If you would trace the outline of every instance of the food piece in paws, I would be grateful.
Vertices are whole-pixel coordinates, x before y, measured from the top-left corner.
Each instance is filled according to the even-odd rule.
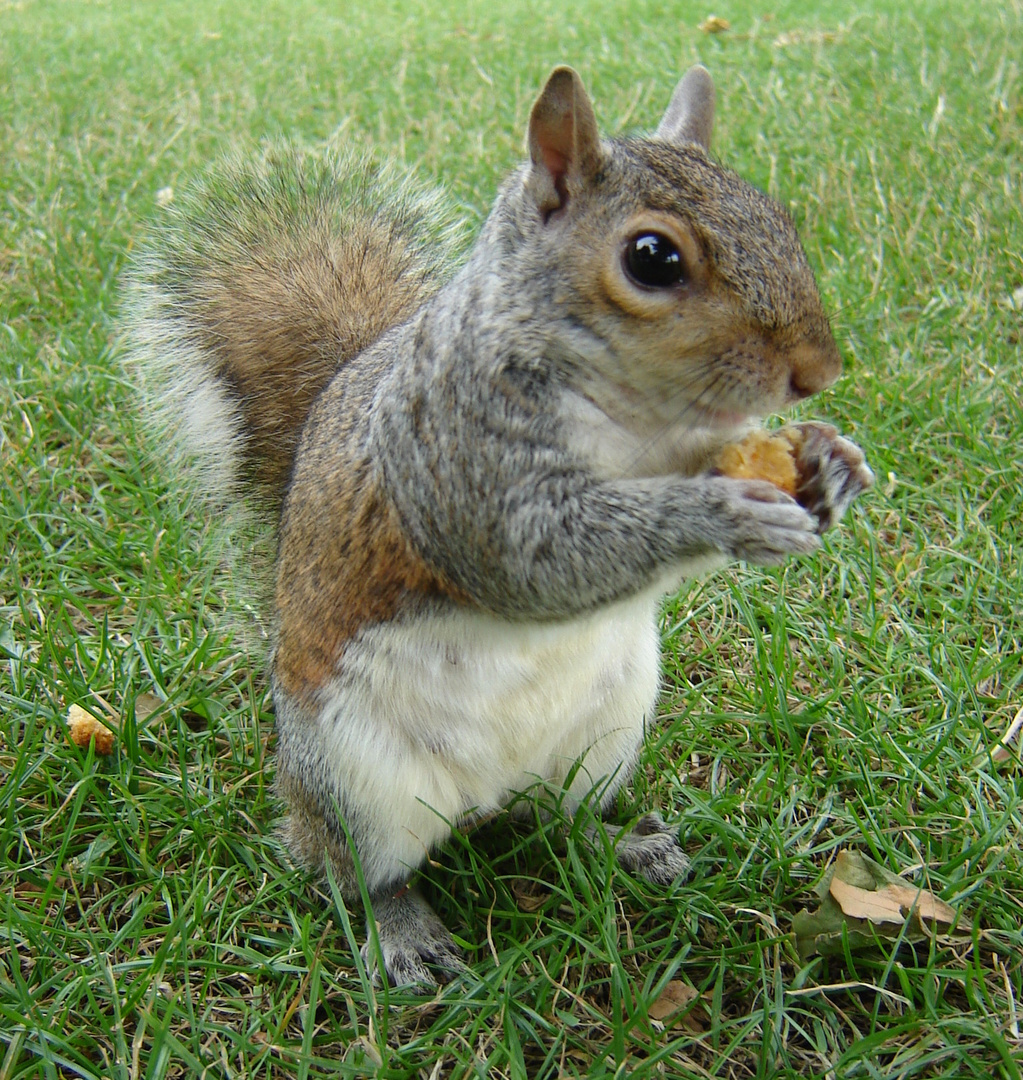
[[[795,497],[800,477],[796,459],[802,440],[801,433],[794,427],[783,427],[776,431],[769,432],[763,429],[753,430],[740,443],[726,445],[720,453],[717,462],[717,470],[723,475],[738,479],[756,479],[768,481],[790,496]]]

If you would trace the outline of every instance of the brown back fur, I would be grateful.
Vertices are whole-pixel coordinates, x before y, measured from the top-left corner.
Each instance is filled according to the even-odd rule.
[[[137,261],[129,291],[128,326],[139,337],[159,325],[162,340],[134,350],[145,358],[145,381],[156,384],[154,397],[175,402],[178,413],[201,412],[201,399],[212,385],[229,398],[235,460],[219,471],[255,482],[257,493],[276,515],[288,481],[301,430],[313,402],[336,372],[389,328],[406,320],[437,288],[454,264],[457,229],[437,194],[357,155],[332,151],[308,154],[288,145],[269,144],[260,156],[242,155],[219,164],[172,205],[153,242]],[[176,432],[185,456],[194,455],[203,439],[202,425],[169,415],[165,424]],[[235,493],[217,490],[208,493],[225,502]],[[211,408],[210,429],[225,422]],[[161,391],[160,383],[172,384],[171,394]],[[219,431],[209,430],[210,441],[222,437]]]

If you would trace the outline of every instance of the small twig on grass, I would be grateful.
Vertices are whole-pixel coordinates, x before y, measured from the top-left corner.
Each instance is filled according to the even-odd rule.
[[[996,968],[1000,969],[1003,978],[1009,1010],[1009,1032],[1014,1040],[1020,1040],[1020,1031],[1012,984],[1006,966],[996,953],[992,955]]]
[[[990,759],[994,763],[999,764],[1019,756],[1020,752],[1018,741],[1020,733],[1023,728],[1023,707],[1022,705],[1015,715],[1012,721],[1000,740],[998,746],[991,752]],[[979,765],[987,760],[987,755],[982,755],[975,764]]]
[[[840,983],[813,986],[795,989],[785,989],[785,996],[794,998],[814,996],[819,994],[826,995],[836,991],[868,990],[908,1007],[912,1004],[909,999],[892,991],[869,982],[857,981],[848,981]]]
[[[499,955],[494,942],[493,933],[493,915],[497,900],[496,890],[492,890],[493,896],[493,900],[487,914],[486,931],[486,935],[489,947],[495,964],[495,968],[500,968],[500,962]]]

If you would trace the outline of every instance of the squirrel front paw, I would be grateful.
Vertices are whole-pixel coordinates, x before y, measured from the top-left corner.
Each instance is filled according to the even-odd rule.
[[[817,532],[822,533],[838,523],[856,496],[873,485],[874,476],[858,446],[839,434],[833,425],[812,421],[791,425],[799,431],[801,438],[796,458],[799,480],[796,495],[798,502],[817,518]]]
[[[820,547],[818,519],[813,513],[770,483],[762,480],[740,480],[719,476],[711,479],[714,486],[713,528],[719,550],[730,557],[761,565],[777,565],[791,554],[811,554]]]

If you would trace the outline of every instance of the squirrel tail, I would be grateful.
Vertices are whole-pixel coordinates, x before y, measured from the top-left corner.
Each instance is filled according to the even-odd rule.
[[[123,316],[125,359],[145,394],[147,416],[164,436],[159,444],[175,450],[196,491],[218,505],[229,506],[252,494],[266,511],[278,516],[304,420],[317,394],[348,360],[407,318],[436,290],[455,263],[462,231],[442,196],[392,167],[335,147],[316,153],[284,143],[270,143],[256,155],[230,157],[213,168],[180,199],[174,199],[128,271]]]

